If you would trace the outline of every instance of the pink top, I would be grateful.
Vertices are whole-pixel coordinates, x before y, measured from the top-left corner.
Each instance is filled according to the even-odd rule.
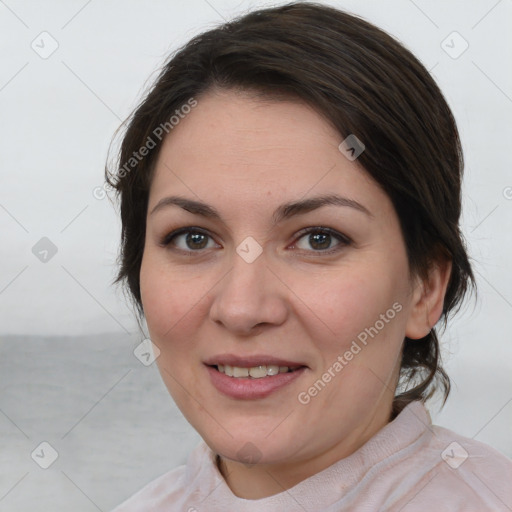
[[[447,429],[432,425],[430,415],[421,402],[413,402],[357,451],[284,492],[263,499],[249,500],[235,496],[225,482],[215,463],[215,453],[202,441],[191,453],[186,464],[163,474],[116,508],[113,512],[151,511],[156,512],[321,512],[361,511],[442,512],[512,511],[512,460],[485,444],[459,435]]]

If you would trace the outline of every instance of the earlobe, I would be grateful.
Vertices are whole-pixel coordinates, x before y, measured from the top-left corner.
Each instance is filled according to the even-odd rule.
[[[405,336],[411,339],[420,339],[428,335],[441,316],[443,310],[444,300],[450,278],[452,267],[452,261],[448,259],[444,259],[436,262],[430,270],[428,280],[417,280],[413,295],[410,314],[406,326]]]

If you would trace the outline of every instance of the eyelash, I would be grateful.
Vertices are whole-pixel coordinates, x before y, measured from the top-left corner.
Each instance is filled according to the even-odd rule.
[[[293,243],[294,246],[300,239],[309,234],[316,233],[326,234],[338,239],[339,243],[333,248],[325,250],[312,250],[307,252],[317,253],[319,255],[329,255],[338,252],[344,247],[349,246],[352,242],[352,240],[346,236],[330,228],[317,226],[303,229],[297,234],[298,238]],[[168,247],[175,238],[183,234],[198,233],[212,238],[210,234],[201,228],[189,226],[175,230],[168,234],[159,242],[162,247]],[[192,250],[176,249],[175,250],[185,254],[201,253],[206,249]]]

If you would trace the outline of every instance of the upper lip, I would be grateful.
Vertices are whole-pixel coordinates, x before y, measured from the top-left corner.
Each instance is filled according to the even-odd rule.
[[[285,366],[292,368],[306,366],[303,363],[280,358],[272,355],[258,354],[255,355],[239,356],[232,354],[219,354],[219,355],[211,357],[204,361],[204,364],[212,366],[215,365],[227,365],[245,368],[255,367],[261,365],[268,365]]]

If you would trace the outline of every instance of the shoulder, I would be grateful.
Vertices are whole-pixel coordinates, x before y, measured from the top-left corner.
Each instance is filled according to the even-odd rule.
[[[434,506],[438,512],[447,511],[512,511],[512,460],[487,444],[460,435],[448,429],[431,424],[424,434],[424,445],[414,456],[416,468],[422,468],[419,472],[411,467],[411,471],[416,473],[414,483],[400,502],[403,512],[413,512],[425,510]]]
[[[494,475],[497,481],[506,481],[509,485],[512,481],[512,460],[494,448],[484,443],[471,438],[465,437],[443,427],[432,425],[432,436],[428,447],[436,453],[440,451],[440,457],[443,467],[447,467],[454,471],[463,470],[460,472],[466,474],[469,470],[474,473],[484,473],[489,476]]]
[[[177,494],[183,491],[183,482],[185,474],[185,466],[183,465],[167,472],[149,483],[125,501],[115,508],[112,512],[133,512],[143,510],[159,510],[159,507],[164,507],[166,502],[178,498]]]
[[[190,502],[190,496],[201,481],[208,479],[211,471],[209,471],[211,454],[205,442],[200,442],[190,454],[186,464],[175,468],[165,473],[149,483],[125,501],[116,507],[112,512],[134,512],[142,510],[150,510],[155,512],[181,510],[187,511],[186,504]]]

